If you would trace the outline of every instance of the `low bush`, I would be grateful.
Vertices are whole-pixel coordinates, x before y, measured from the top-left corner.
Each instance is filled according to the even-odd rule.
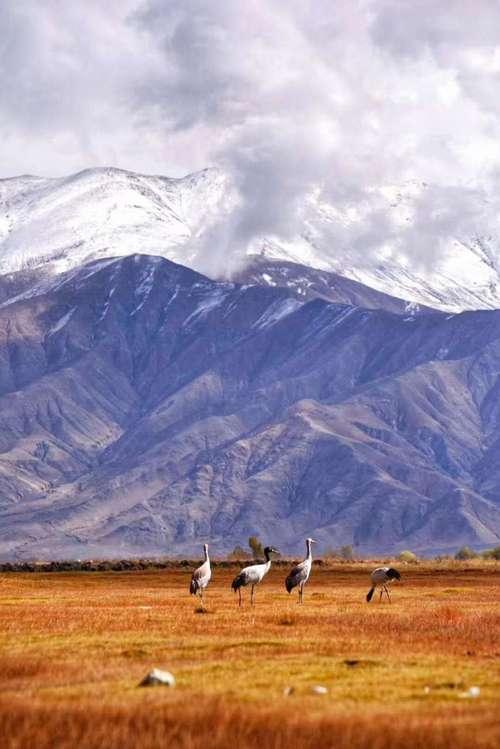
[[[455,557],[456,560],[464,561],[473,559],[477,557],[477,553],[467,546],[463,546],[456,552]]]
[[[485,559],[500,560],[500,546],[498,546],[492,549],[485,550],[481,552],[481,556]]]
[[[353,547],[350,545],[343,545],[340,550],[340,554],[343,559],[349,560],[353,560],[354,558],[354,554]]]
[[[411,551],[409,550],[404,550],[397,557],[398,561],[408,563],[417,562],[418,560],[417,555]]]

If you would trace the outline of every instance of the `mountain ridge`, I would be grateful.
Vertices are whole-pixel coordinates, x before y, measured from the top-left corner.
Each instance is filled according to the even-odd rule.
[[[494,403],[500,365],[500,311],[406,315],[313,299],[303,302],[291,289],[212,281],[192,270],[163,259],[139,255],[93,262],[43,282],[0,307],[0,559],[37,559],[189,553],[207,539],[225,553],[254,533],[295,551],[305,535],[315,535],[325,548],[350,542],[362,553],[397,551],[408,546],[418,551],[449,550],[467,542],[478,547],[498,543],[500,528],[499,481],[492,458],[498,450],[499,422]]]

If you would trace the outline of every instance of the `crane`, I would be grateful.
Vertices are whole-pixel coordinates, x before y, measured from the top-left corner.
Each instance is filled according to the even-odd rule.
[[[204,552],[204,562],[193,572],[190,584],[190,593],[193,595],[199,593],[202,606],[203,606],[203,592],[207,587],[211,578],[211,569],[208,551],[208,544],[204,544],[203,548]]]
[[[256,585],[260,583],[269,570],[271,565],[271,553],[279,554],[281,552],[273,547],[265,547],[264,552],[266,562],[249,566],[242,569],[238,575],[234,579],[231,586],[235,593],[237,590],[239,594],[239,606],[242,607],[242,599],[241,588],[251,584],[251,596],[250,601],[252,606],[254,602],[254,590]]]
[[[290,593],[294,587],[298,587],[299,598],[298,603],[303,603],[303,591],[310,574],[312,565],[312,556],[311,545],[316,542],[311,538],[306,538],[306,548],[307,552],[305,560],[294,567],[286,578],[285,585],[287,592]]]
[[[395,579],[399,581],[401,578],[400,574],[396,569],[389,567],[378,567],[371,574],[372,587],[369,591],[366,597],[367,602],[370,602],[377,586],[381,587],[379,602],[380,600],[381,602],[384,591],[385,592],[390,603],[391,600],[387,585]]]

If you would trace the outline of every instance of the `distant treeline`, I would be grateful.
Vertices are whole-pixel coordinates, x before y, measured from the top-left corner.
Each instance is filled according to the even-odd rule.
[[[199,564],[199,558],[193,559],[175,560],[164,558],[107,560],[76,560],[41,562],[12,562],[0,563],[0,572],[104,572],[157,569],[172,569],[176,570],[191,569]],[[321,558],[313,560],[315,566],[326,566],[330,564],[369,563],[393,563],[416,564],[433,561],[440,563],[446,563],[454,561],[485,560],[500,561],[500,546],[490,549],[477,552],[466,546],[462,547],[453,555],[440,555],[434,558],[420,558],[410,550],[401,551],[396,557],[382,557],[367,559],[356,557],[353,547],[349,545],[327,549]],[[210,560],[213,567],[226,568],[246,566],[251,559],[262,560],[264,555],[262,542],[255,536],[248,538],[248,550],[237,545],[225,560]],[[297,562],[297,558],[284,556],[273,560],[275,566],[287,566],[292,562]]]
[[[106,572],[157,569],[171,569],[176,570],[191,569],[199,564],[199,559],[185,560],[164,560],[130,559],[131,560],[69,561],[31,562],[10,562],[0,563],[0,573],[17,572],[35,572],[39,573],[52,572]],[[211,560],[212,567],[226,568],[241,567],[248,565],[248,560]],[[272,563],[277,566],[287,566],[291,563],[289,559],[279,559]],[[315,565],[322,566],[328,564],[324,559],[313,560]]]

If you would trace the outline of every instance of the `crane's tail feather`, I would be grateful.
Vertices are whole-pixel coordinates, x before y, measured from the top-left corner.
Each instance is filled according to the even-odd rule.
[[[242,575],[238,575],[232,582],[231,586],[234,592],[236,592],[243,584],[243,580],[241,576]]]
[[[190,585],[190,594],[195,595],[198,589],[198,585],[196,581],[195,580],[191,580]]]
[[[289,577],[287,577],[285,582],[285,586],[288,593],[290,594],[294,586],[292,579]]]
[[[375,591],[375,587],[372,587],[368,593],[366,597],[367,602],[370,602],[372,598],[374,591]]]

